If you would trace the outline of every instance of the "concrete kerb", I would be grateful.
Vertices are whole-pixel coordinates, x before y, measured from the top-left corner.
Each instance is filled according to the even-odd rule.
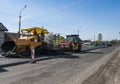
[[[32,62],[31,61],[31,59],[28,59],[28,60],[17,62],[8,63],[4,64],[0,64],[0,68],[4,67],[8,67],[18,65],[28,63]],[[41,58],[36,58],[35,61],[41,61],[51,59],[53,57],[39,57]]]
[[[16,62],[5,64],[0,65],[0,69],[2,67],[8,67],[18,65],[27,63],[31,62],[29,61],[31,60],[27,61]]]
[[[87,51],[97,49],[104,48],[108,48],[105,46],[98,46],[96,47],[92,47],[88,48],[84,48],[80,51]]]

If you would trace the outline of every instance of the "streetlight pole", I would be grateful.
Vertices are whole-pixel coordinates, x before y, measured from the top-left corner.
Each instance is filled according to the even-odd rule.
[[[21,9],[19,15],[19,30],[18,34],[20,38],[20,34],[21,24],[21,16],[22,18],[21,14],[23,10],[28,6],[26,5],[25,4],[24,8]]]
[[[77,30],[78,33],[78,37],[79,35],[79,28],[78,31]]]
[[[95,40],[95,33],[94,35],[94,42]]]

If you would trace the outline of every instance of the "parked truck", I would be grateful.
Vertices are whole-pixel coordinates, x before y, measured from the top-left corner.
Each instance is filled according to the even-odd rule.
[[[12,55],[13,56],[29,56],[31,53],[31,47],[34,47],[37,54],[38,52],[39,54],[40,50],[44,50],[49,48],[47,43],[44,41],[45,35],[46,34],[48,34],[48,31],[46,29],[37,27],[34,27],[32,28],[21,29],[21,34],[20,38],[11,40],[10,41],[6,41],[1,45],[1,49],[3,53],[4,56]]]
[[[76,51],[74,50],[80,51],[81,50],[82,42],[82,41],[79,37],[79,35],[75,34],[71,35],[66,35],[66,40],[62,42],[59,43],[59,47],[65,50]]]

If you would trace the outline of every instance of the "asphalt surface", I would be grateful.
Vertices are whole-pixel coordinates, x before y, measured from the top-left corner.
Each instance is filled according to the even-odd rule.
[[[48,59],[39,61],[38,60],[36,64],[32,64],[28,63],[20,65],[7,67],[1,67],[0,70],[0,84],[81,84],[82,82],[83,81],[93,73],[90,72],[94,71],[95,68],[94,67],[97,63],[98,61],[102,62],[104,61],[99,61],[102,59],[106,57],[109,57],[109,54],[115,50],[118,46],[115,46],[107,48],[103,48],[92,50],[87,50],[80,52],[67,52],[67,54],[65,55],[61,55],[51,56],[50,59]]]
[[[94,74],[93,74],[87,79],[82,83],[85,84],[120,84],[120,47],[109,56],[109,60],[107,61],[105,62],[107,63],[102,64]]]
[[[25,58],[17,58],[10,56],[12,57],[5,57],[0,54],[0,67],[4,67],[17,65],[27,63],[31,61],[31,57]],[[40,61],[38,60],[43,60],[50,59],[58,56],[55,56],[60,54],[55,54],[53,55],[41,55],[36,57],[35,55],[35,60]],[[82,49],[81,52],[89,51],[92,50],[102,48],[107,48],[104,46],[100,46],[96,47],[92,46],[94,47],[90,46],[92,47]],[[67,54],[70,53],[68,54],[73,53],[75,52],[66,52],[63,54]],[[54,53],[56,52],[51,52]],[[61,55],[61,57],[62,57],[62,56]],[[63,55],[63,57],[64,57],[64,56]]]

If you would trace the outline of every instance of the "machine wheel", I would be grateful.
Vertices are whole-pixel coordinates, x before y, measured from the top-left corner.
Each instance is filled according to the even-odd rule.
[[[76,51],[81,51],[81,45],[78,45],[78,50]]]
[[[73,46],[71,44],[70,49],[70,51],[73,51]]]

